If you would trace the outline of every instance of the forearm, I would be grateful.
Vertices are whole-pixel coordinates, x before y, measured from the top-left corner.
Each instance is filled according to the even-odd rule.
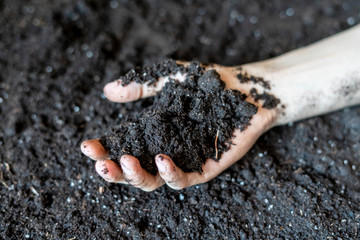
[[[346,31],[311,45],[307,47],[296,50],[270,60],[249,64],[243,65],[242,69],[248,73],[255,76],[260,76],[272,83],[270,92],[281,100],[281,104],[284,108],[279,108],[279,115],[276,121],[275,126],[326,113],[350,106],[360,104],[360,26],[356,26]]]

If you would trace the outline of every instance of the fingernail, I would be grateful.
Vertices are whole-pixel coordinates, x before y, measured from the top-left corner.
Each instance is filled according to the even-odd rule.
[[[86,150],[87,146],[85,143],[85,141],[81,143],[81,147],[80,147],[83,153],[86,152],[88,152],[88,150],[87,148]]]
[[[117,87],[121,85],[121,80],[116,80],[118,81],[114,81],[106,84],[103,90],[104,90],[104,94],[106,95],[111,92]]]
[[[125,174],[129,174],[133,173],[133,169],[130,167],[128,162],[125,161],[127,160],[121,160],[120,163],[121,167]]]
[[[106,164],[102,163],[100,162],[102,161],[98,161],[95,166],[97,173],[107,181],[109,181],[108,172],[109,172],[107,167]]]
[[[168,161],[168,159],[162,155],[157,155],[159,156],[156,156],[155,160],[157,164],[156,164],[158,168],[159,171],[164,172],[167,170],[166,164]]]
[[[162,155],[157,155],[156,157],[158,161],[163,161],[164,159],[168,160]]]
[[[121,162],[120,163],[120,164],[124,172],[128,173],[132,172],[131,169],[127,166],[125,166],[127,165]]]
[[[113,84],[111,83],[107,83],[104,88],[103,91],[105,96],[109,96],[108,95],[111,90],[113,86]]]

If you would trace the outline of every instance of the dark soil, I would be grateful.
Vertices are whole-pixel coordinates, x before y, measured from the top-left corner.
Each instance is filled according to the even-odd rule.
[[[261,94],[257,92],[257,89],[253,88],[250,90],[250,94],[254,99],[257,103],[259,100],[263,100],[263,104],[262,105],[263,108],[270,109],[275,108],[279,103],[280,105],[280,99],[271,94],[266,91],[265,91],[262,93]]]
[[[160,77],[165,77],[177,72],[187,73],[189,72],[196,76],[203,73],[203,69],[200,65],[200,63],[194,64],[189,68],[185,68],[182,64],[177,64],[175,60],[171,59],[165,59],[165,60],[154,63],[151,65],[142,67],[138,66],[131,70],[123,76],[120,77],[122,86],[127,86],[130,82],[145,83],[149,85],[152,85],[156,83]]]
[[[257,77],[249,75],[246,73],[239,73],[237,76],[237,77],[241,83],[246,83],[251,82],[257,84],[258,84],[264,88],[268,90],[272,89],[271,88],[269,81],[267,81],[260,77]],[[241,67],[237,70],[242,70]]]
[[[154,159],[157,154],[165,154],[171,157],[175,164],[186,172],[202,172],[202,164],[209,158],[218,160],[223,152],[231,146],[232,133],[234,129],[245,130],[258,107],[244,100],[248,97],[237,90],[225,90],[225,84],[215,70],[205,70],[199,63],[193,62],[187,67],[177,65],[174,60],[165,60],[151,68],[146,67],[142,70],[130,70],[123,79],[131,81],[131,75],[134,81],[143,82],[142,76],[151,76],[144,81],[150,83],[157,82],[154,78],[177,73],[187,74],[185,81],[181,83],[175,79],[171,79],[155,97],[154,103],[139,113],[133,115],[131,120],[124,121],[99,140],[109,152],[111,159],[119,163],[121,156],[127,154],[132,155],[139,159],[141,166],[151,174],[156,175],[157,169]],[[166,69],[170,66],[170,71]]]
[[[360,205],[360,108],[357,107],[273,129],[261,137],[245,157],[214,180],[204,184],[179,191],[163,187],[149,194],[128,186],[105,183],[95,172],[93,162],[81,154],[79,147],[82,140],[99,136],[126,116],[151,105],[154,99],[125,104],[109,103],[102,94],[104,84],[126,73],[132,68],[153,62],[163,57],[233,65],[270,58],[339,32],[359,22],[360,2],[356,0],[250,1],[94,1],[2,0],[0,6],[0,239],[251,239],[359,239]]]

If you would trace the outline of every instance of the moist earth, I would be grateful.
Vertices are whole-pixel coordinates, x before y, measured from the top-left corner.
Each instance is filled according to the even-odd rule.
[[[152,105],[154,98],[125,104],[109,103],[102,94],[102,88],[106,83],[123,75],[136,66],[143,66],[164,58],[168,58],[233,65],[267,59],[306,45],[346,29],[359,22],[360,2],[356,0],[250,1],[92,1],[2,0],[0,6],[0,238],[5,239],[359,239],[360,203],[360,108],[356,107],[272,129],[261,137],[249,152],[238,162],[210,182],[178,191],[165,187],[149,193],[128,186],[107,183],[96,174],[93,161],[81,154],[79,147],[83,140],[101,136],[124,118]]]
[[[218,161],[223,152],[229,149],[234,129],[245,130],[250,123],[251,118],[257,111],[257,107],[245,100],[247,96],[236,90],[225,90],[225,84],[218,73],[214,70],[206,70],[196,62],[191,62],[187,67],[176,64],[174,60],[164,60],[158,64],[154,64],[152,68],[146,66],[141,70],[137,68],[126,74],[124,80],[133,77],[132,81],[142,82],[141,76],[150,76],[150,80],[144,79],[147,84],[152,84],[155,77],[159,77],[180,74],[186,75],[185,82],[180,82],[172,77],[165,85],[160,92],[156,94],[153,104],[119,125],[115,127],[99,140],[109,152],[111,159],[120,164],[120,158],[126,154],[134,156],[138,159],[142,167],[150,173],[156,176],[157,170],[154,159],[157,154],[165,154],[171,157],[175,164],[186,172],[202,172],[202,166],[209,157]],[[171,70],[163,70],[170,66]]]

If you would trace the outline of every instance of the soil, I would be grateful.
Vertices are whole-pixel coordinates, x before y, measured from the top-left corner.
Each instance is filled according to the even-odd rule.
[[[126,86],[131,82],[136,82],[141,84],[145,84],[152,85],[156,83],[160,77],[166,77],[177,72],[186,73],[190,72],[192,74],[197,76],[200,74],[202,74],[204,69],[200,65],[200,63],[193,63],[191,67],[186,68],[181,64],[177,64],[175,60],[171,59],[167,59],[154,63],[149,66],[140,67],[138,66],[131,70],[123,76],[120,77],[122,86]]]
[[[265,91],[262,94],[258,93],[256,88],[252,88],[250,91],[250,94],[254,99],[257,103],[259,100],[263,100],[263,104],[262,105],[263,108],[270,109],[275,108],[279,103],[280,105],[280,99],[279,99],[273,95]]]
[[[104,84],[123,75],[132,68],[148,64],[163,58],[168,58],[233,65],[267,59],[316,41],[346,29],[359,22],[360,2],[356,0],[252,1],[132,1],[89,1],[2,0],[0,6],[0,238],[5,239],[359,239],[360,205],[360,108],[356,107],[272,129],[261,137],[249,152],[241,160],[210,182],[178,191],[163,187],[149,194],[128,186],[105,183],[94,171],[94,162],[82,155],[78,146],[85,139],[100,136],[123,118],[151,105],[154,98],[127,104],[109,103],[102,94]]]
[[[241,83],[246,83],[251,82],[257,84],[258,84],[264,88],[268,90],[270,90],[271,89],[270,82],[265,80],[264,79],[260,77],[256,77],[249,75],[246,73],[239,73],[237,76],[237,77]],[[238,69],[238,70],[242,70],[240,66]]]
[[[185,81],[181,82],[172,78],[155,97],[154,103],[129,119],[120,123],[99,140],[109,152],[111,159],[120,164],[120,157],[126,154],[132,155],[139,159],[141,166],[151,174],[156,175],[157,169],[154,159],[157,154],[165,154],[171,157],[175,164],[186,172],[202,172],[202,166],[208,158],[218,160],[223,152],[231,146],[232,133],[234,129],[245,130],[253,116],[257,111],[257,107],[245,100],[247,96],[236,90],[225,90],[225,84],[216,70],[206,70],[196,62],[190,62],[189,67],[179,66],[172,60],[166,60],[153,65],[153,68],[146,67],[142,70],[130,70],[122,80],[151,83],[156,82],[155,77],[174,75],[178,72],[186,75]],[[150,76],[149,80],[140,78]],[[171,70],[167,69],[170,65]]]

